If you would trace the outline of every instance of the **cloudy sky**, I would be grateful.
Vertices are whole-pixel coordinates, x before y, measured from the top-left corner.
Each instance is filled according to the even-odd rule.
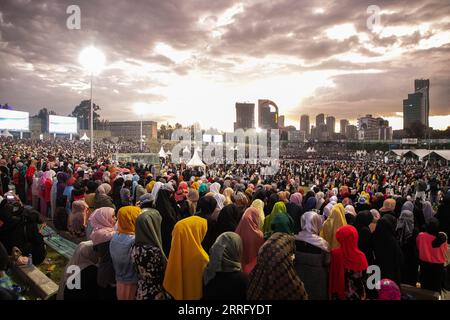
[[[307,1],[299,0],[245,1],[219,0],[136,0],[122,1],[100,0],[82,1],[68,0],[0,0],[0,103],[8,103],[17,109],[34,113],[42,107],[54,110],[61,115],[67,115],[81,100],[89,98],[89,78],[78,62],[79,53],[85,47],[93,45],[105,52],[107,62],[104,71],[94,81],[94,101],[102,107],[101,116],[110,120],[140,119],[132,111],[136,102],[147,105],[146,119],[190,124],[197,121],[204,127],[231,129],[235,120],[235,101],[255,102],[259,99],[271,99],[277,103],[288,124],[298,127],[300,114],[308,114],[312,117],[319,113],[334,115],[337,119],[346,118],[353,120],[366,113],[387,116],[395,129],[402,127],[402,100],[413,91],[414,78],[430,78],[431,126],[445,129],[450,123],[450,2],[440,0],[371,0]],[[81,11],[81,30],[67,29],[67,6],[77,4]],[[380,10],[379,21],[367,10],[369,5],[376,5]]]

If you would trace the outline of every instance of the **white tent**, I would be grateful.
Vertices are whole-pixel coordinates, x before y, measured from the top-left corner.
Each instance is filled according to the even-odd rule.
[[[205,169],[206,167],[206,166],[201,159],[197,152],[194,152],[194,154],[190,160],[187,164],[188,167],[201,167]]]
[[[89,141],[90,140],[89,136],[88,138],[85,132],[84,135],[79,139],[85,141]]]
[[[13,137],[13,135],[6,129],[7,130],[2,130],[0,134],[0,136],[5,137]]]
[[[308,148],[306,152],[309,153],[317,152],[316,151],[313,147],[309,147],[311,148]]]
[[[159,152],[159,157],[161,158],[165,158],[166,156],[166,154],[163,148],[163,146],[161,146],[161,148]]]

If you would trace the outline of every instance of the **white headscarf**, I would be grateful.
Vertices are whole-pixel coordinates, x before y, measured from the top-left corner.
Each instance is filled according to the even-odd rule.
[[[164,184],[161,182],[159,181],[154,184],[156,185],[154,185],[151,193],[154,199],[155,199],[155,204],[156,202],[157,196],[160,189]]]
[[[294,237],[298,240],[303,241],[320,248],[325,251],[329,252],[329,245],[326,240],[319,236],[320,231],[322,227],[322,217],[313,211],[308,211],[303,214],[301,218],[301,226],[302,230]]]
[[[220,194],[220,189],[221,187],[219,183],[218,182],[214,182],[216,183],[211,184],[210,189],[210,193],[211,191],[214,195],[213,194],[214,199],[217,201],[217,207],[220,211],[224,206],[224,203],[226,199],[224,195]]]

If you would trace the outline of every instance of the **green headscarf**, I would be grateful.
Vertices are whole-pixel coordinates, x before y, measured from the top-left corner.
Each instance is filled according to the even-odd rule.
[[[215,278],[217,272],[232,272],[241,271],[241,261],[240,263],[242,252],[242,241],[239,235],[233,232],[223,232],[216,240],[212,246],[209,253],[209,262],[204,271],[204,284],[206,285],[210,281]]]
[[[284,202],[280,201],[279,201],[277,202],[276,202],[272,210],[271,214],[270,214],[265,218],[263,226],[263,230],[264,234],[269,233],[273,230],[271,225],[276,216],[282,214],[286,214],[287,216],[287,210]]]
[[[159,248],[160,249],[165,260],[167,260],[162,246],[161,227],[162,218],[160,214],[157,210],[153,209],[148,209],[140,214],[136,220],[135,229],[135,244],[140,245],[151,245]]]
[[[294,224],[292,218],[287,214],[278,214],[272,219],[271,226],[271,230],[264,235],[265,239],[268,239],[274,233],[279,232],[292,235],[294,234]]]
[[[202,183],[199,187],[198,192],[201,193],[206,192],[208,188],[208,185],[206,183]]]

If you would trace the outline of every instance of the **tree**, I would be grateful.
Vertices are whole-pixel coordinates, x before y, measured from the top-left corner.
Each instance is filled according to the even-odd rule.
[[[77,117],[80,123],[80,129],[84,129],[85,130],[89,129],[90,111],[90,100],[83,100],[79,105],[75,107],[70,116]],[[98,125],[99,119],[100,121],[100,115],[95,111],[99,111],[101,109],[99,105],[96,105],[94,102],[93,107],[94,129],[96,129]]]
[[[182,125],[180,123],[176,123],[175,125],[175,129],[182,129]]]
[[[51,115],[56,115],[56,113],[52,110],[49,111],[48,109],[44,107],[45,108],[40,109],[37,115],[34,116],[38,118],[41,120],[41,131],[45,133],[48,133],[48,116]]]
[[[165,139],[165,137],[167,133],[167,129],[165,125],[163,123],[160,127],[159,131],[159,135],[160,139]]]

